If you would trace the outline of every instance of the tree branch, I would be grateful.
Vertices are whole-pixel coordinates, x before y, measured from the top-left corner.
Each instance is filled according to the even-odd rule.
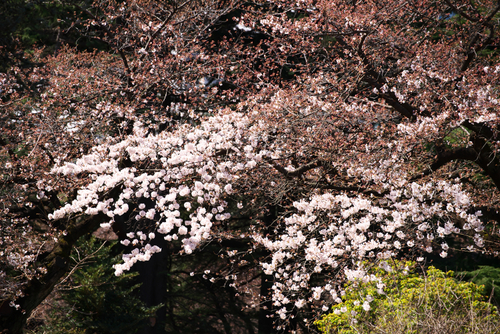
[[[466,160],[474,162],[491,178],[498,190],[500,190],[500,164],[497,157],[491,150],[488,144],[482,138],[474,137],[472,139],[474,146],[472,147],[452,149],[445,149],[441,147],[435,161],[431,165],[429,170],[413,178],[419,178],[428,175],[432,172],[437,170],[448,163],[454,160]]]
[[[445,0],[446,3],[452,10],[453,11],[457,13],[466,19],[472,22],[479,22],[480,20],[480,19],[472,17],[460,9],[456,6],[451,3],[451,1],[447,0]]]
[[[298,168],[292,171],[289,171],[280,165],[275,161],[268,158],[268,162],[278,171],[286,177],[289,178],[303,175],[306,172],[313,169],[323,166],[323,162],[318,159],[313,160],[313,161]]]

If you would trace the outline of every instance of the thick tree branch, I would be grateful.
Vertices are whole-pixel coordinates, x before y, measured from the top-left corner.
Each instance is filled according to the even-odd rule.
[[[342,186],[331,184],[327,184],[323,185],[314,185],[322,189],[327,189],[344,192],[354,192],[370,196],[381,197],[384,195],[389,193],[389,191],[388,190],[384,191],[379,191],[359,186]]]
[[[293,170],[294,171],[290,171],[286,169],[277,163],[276,161],[269,159],[269,163],[278,171],[286,177],[289,178],[300,176],[304,174],[304,173],[308,171],[322,166],[323,162],[317,159],[316,159],[311,162]]]
[[[435,171],[442,167],[448,163],[454,160],[463,160],[476,161],[478,157],[478,153],[471,147],[467,148],[449,149],[442,149],[438,154],[435,160],[430,167],[430,171]]]
[[[437,156],[435,160],[431,165],[429,170],[417,176],[419,178],[430,174],[453,160],[465,160],[474,162],[491,178],[498,190],[500,190],[500,164],[497,157],[494,154],[489,147],[488,143],[479,138],[472,138],[475,145],[471,147],[452,149],[448,149],[440,148]]]
[[[482,123],[471,123],[468,119],[461,124],[466,128],[474,132],[478,135],[488,140],[492,139],[495,135],[494,131],[488,126]]]

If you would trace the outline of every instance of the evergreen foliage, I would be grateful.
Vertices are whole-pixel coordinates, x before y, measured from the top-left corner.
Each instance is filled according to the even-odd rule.
[[[461,273],[459,274],[464,276],[464,278],[473,282],[478,285],[484,286],[486,294],[492,297],[492,303],[499,305],[500,303],[500,269],[492,266],[482,265],[484,266],[479,266],[479,268],[475,270]]]
[[[142,303],[137,295],[139,285],[135,283],[135,277],[138,273],[128,273],[118,277],[113,274],[112,265],[119,261],[119,255],[113,257],[115,242],[104,242],[92,237],[80,242],[79,246],[73,251],[73,258],[77,261],[79,267],[72,273],[70,287],[66,290],[60,290],[60,298],[51,313],[51,317],[46,325],[41,328],[41,333],[63,333],[86,334],[97,333],[101,334],[122,333],[136,333],[140,323],[152,316],[160,306],[148,308]]]

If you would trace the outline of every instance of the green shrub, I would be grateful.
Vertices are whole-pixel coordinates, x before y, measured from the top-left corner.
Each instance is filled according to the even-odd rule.
[[[486,301],[484,294],[484,287],[470,282],[461,282],[456,280],[452,271],[445,273],[433,267],[429,267],[425,274],[421,277],[417,272],[415,263],[394,261],[391,265],[383,261],[381,265],[370,268],[368,272],[376,276],[380,280],[369,282],[351,282],[346,285],[343,302],[332,307],[332,312],[315,322],[322,333],[340,333],[344,334],[359,333],[457,333],[500,333],[500,318],[497,308]],[[367,309],[367,301],[371,301],[369,311],[364,311],[363,306]],[[380,283],[384,283],[383,294],[380,288]]]

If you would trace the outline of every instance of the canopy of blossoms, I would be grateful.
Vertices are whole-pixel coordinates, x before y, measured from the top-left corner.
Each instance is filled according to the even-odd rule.
[[[10,112],[0,123],[3,134],[2,176],[11,181],[3,187],[4,201],[18,205],[17,211],[2,210],[0,214],[13,228],[0,237],[9,247],[0,260],[25,275],[4,290],[4,298],[19,309],[19,321],[45,298],[65,272],[53,266],[52,256],[64,258],[78,238],[95,230],[94,225],[109,229],[125,226],[126,237],[120,241],[129,250],[115,269],[118,275],[163,250],[155,243],[163,238],[185,254],[198,254],[208,242],[242,241],[263,275],[272,280],[271,301],[279,319],[287,319],[313,306],[324,311],[341,296],[344,280],[377,280],[367,274],[366,265],[402,257],[449,256],[459,251],[498,255],[498,228],[500,204],[500,68],[498,28],[500,5],[494,0],[464,3],[450,0],[370,1],[316,0],[240,2],[236,1],[126,1],[102,0],[80,9],[83,19],[70,26],[105,45],[99,52],[78,52],[66,46],[44,59],[39,49],[32,58],[44,64],[25,71],[21,66],[13,66],[10,74],[0,74],[0,91],[11,99],[1,106]],[[14,300],[31,297],[21,290],[43,281],[37,278],[51,278],[50,287],[33,300],[15,305]],[[247,260],[240,250],[220,250],[240,263]],[[50,254],[45,265],[35,263],[44,244]],[[41,220],[48,232],[38,237],[31,227]],[[20,81],[32,82],[33,90],[22,91]],[[362,296],[366,310],[373,298]],[[32,105],[22,103],[31,96],[36,96]]]

